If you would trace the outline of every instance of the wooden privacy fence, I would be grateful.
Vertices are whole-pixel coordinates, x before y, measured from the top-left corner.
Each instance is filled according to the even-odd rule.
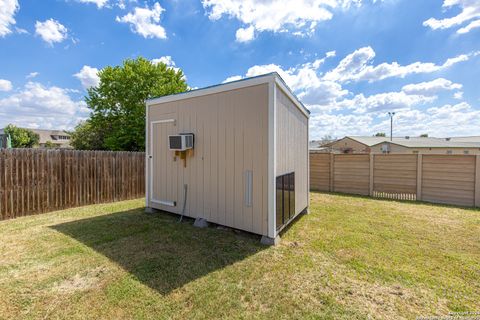
[[[480,206],[480,156],[470,155],[421,155],[345,154],[329,154],[310,152],[310,185],[312,190],[336,192],[404,200],[419,200],[431,202],[464,206]]]
[[[32,149],[1,149],[0,154],[0,219],[7,219],[85,205],[123,200],[143,197],[145,190],[145,154],[129,152],[88,151]]]

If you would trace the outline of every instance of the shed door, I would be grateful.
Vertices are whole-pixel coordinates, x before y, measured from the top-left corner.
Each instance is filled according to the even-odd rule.
[[[156,204],[164,206],[166,210],[175,211],[178,206],[177,189],[177,166],[180,161],[175,159],[175,152],[169,150],[168,141],[168,136],[176,134],[175,118],[171,116],[161,120],[151,122],[151,171],[152,173],[150,182],[151,184],[151,201]]]

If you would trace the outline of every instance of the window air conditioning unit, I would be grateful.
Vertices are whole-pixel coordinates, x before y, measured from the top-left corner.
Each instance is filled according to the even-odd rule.
[[[390,153],[390,144],[388,143],[384,143],[383,145],[382,143],[381,149],[382,153]]]
[[[194,134],[189,133],[187,134],[170,135],[168,136],[169,140],[169,150],[176,151],[184,151],[189,149],[193,149],[194,145]]]

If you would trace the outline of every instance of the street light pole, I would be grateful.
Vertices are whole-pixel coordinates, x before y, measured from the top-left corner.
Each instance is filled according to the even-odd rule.
[[[390,137],[390,141],[393,141],[393,118],[396,113],[394,112],[388,112],[389,117],[390,115],[391,124]]]

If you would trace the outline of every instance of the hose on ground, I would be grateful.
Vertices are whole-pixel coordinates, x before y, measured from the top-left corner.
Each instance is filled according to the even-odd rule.
[[[183,205],[180,218],[179,221],[180,222],[182,222],[183,218],[185,214],[186,207],[187,193],[187,184],[184,184],[184,190]]]

